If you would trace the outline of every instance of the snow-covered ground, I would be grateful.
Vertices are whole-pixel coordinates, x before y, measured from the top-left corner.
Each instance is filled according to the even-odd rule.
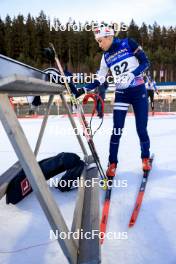
[[[172,264],[176,263],[176,229],[175,229],[176,217],[176,116],[172,115],[166,116],[157,116],[149,118],[149,124],[148,128],[151,139],[151,152],[155,152],[155,158],[152,171],[149,178],[142,207],[136,225],[129,230],[128,223],[131,215],[142,176],[139,144],[135,128],[134,117],[130,116],[127,117],[123,136],[121,142],[119,155],[118,180],[127,180],[127,188],[113,188],[111,207],[107,231],[117,232],[127,232],[128,239],[124,239],[110,240],[106,239],[102,247],[102,263],[105,264]],[[56,264],[60,263],[65,264],[67,261],[60,248],[57,242],[49,240],[49,233],[50,227],[34,195],[32,194],[15,206],[13,205],[6,205],[4,197],[0,202],[0,264],[24,264]],[[38,158],[42,159],[64,151],[74,152],[81,156],[83,155],[75,137],[69,134],[71,127],[68,120],[64,117],[59,117],[51,116],[49,120]],[[112,116],[107,116],[104,121],[103,126],[95,136],[95,143],[99,152],[104,169],[106,169],[108,155],[110,131],[112,126]],[[77,190],[64,194],[55,189],[50,189],[63,214],[69,227],[71,226]],[[0,174],[16,161],[16,156],[0,124]],[[21,123],[33,149],[34,148],[41,122],[41,119],[21,119]],[[104,194],[102,190],[100,200],[102,206]],[[96,124],[100,121],[95,118],[94,123]]]

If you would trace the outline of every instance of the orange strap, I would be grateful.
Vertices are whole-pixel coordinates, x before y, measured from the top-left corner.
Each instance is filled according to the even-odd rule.
[[[83,99],[83,105],[85,105],[89,102],[88,101],[90,98],[93,99],[94,105],[92,112],[92,116],[94,115],[96,110],[97,102],[99,100],[101,101],[102,113],[104,113],[104,102],[100,95],[95,94],[91,93],[92,94],[86,94]]]

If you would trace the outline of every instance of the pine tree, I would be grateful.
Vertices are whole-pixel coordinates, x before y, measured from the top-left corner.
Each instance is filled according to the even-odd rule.
[[[13,58],[13,47],[12,32],[12,21],[9,15],[7,15],[5,19],[5,34],[4,38],[5,46],[5,54],[8,56]]]
[[[137,42],[141,44],[141,38],[138,26],[136,25],[133,19],[132,20],[129,26],[128,31],[128,37],[130,38],[134,38]]]
[[[144,23],[142,23],[142,25],[139,30],[140,34],[141,42],[141,44],[144,49],[148,47],[149,38],[148,33],[148,29],[146,24]]]
[[[13,55],[12,55],[14,59],[19,59],[20,56],[25,59],[24,52],[24,45],[23,47],[25,40],[25,32],[24,17],[22,15],[18,15],[17,18],[15,16],[12,22],[12,26],[11,37],[13,41],[13,50],[11,51]]]
[[[0,53],[5,55],[5,38],[4,40],[5,34],[5,25],[3,21],[2,21],[0,17]]]
[[[36,64],[37,67],[41,68],[43,63],[44,63],[45,59],[43,57],[43,49],[48,46],[48,44],[50,40],[50,21],[47,20],[46,16],[42,10],[39,15],[35,20],[36,28],[36,48],[37,52],[36,55],[37,59]]]
[[[35,66],[35,63],[37,59],[37,55],[36,38],[36,30],[35,19],[29,14],[28,14],[25,26],[25,35],[24,48],[24,52],[23,50],[25,57],[26,63],[28,63],[32,66]]]

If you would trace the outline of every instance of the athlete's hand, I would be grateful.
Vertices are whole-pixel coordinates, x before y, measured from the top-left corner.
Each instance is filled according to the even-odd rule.
[[[119,76],[118,75],[116,86],[117,89],[124,89],[128,88],[131,83],[134,79],[135,77],[133,73],[129,72],[125,73],[124,73]]]
[[[76,97],[77,98],[84,94],[85,94],[86,91],[84,87],[82,88],[77,89],[77,91],[75,95]]]

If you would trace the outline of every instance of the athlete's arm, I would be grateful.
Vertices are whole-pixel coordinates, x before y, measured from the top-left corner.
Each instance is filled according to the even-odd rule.
[[[130,47],[133,52],[134,56],[138,59],[139,65],[132,73],[136,76],[137,76],[144,72],[150,65],[150,63],[146,55],[142,49],[142,47],[138,45],[138,43],[132,39],[130,37],[128,40],[128,43]]]
[[[96,88],[98,86],[102,84],[106,81],[106,77],[109,69],[106,64],[104,57],[104,53],[101,60],[100,68],[99,71],[97,75],[97,79],[95,80],[93,80],[95,81],[91,83],[86,85],[85,87],[87,90],[91,90]]]

